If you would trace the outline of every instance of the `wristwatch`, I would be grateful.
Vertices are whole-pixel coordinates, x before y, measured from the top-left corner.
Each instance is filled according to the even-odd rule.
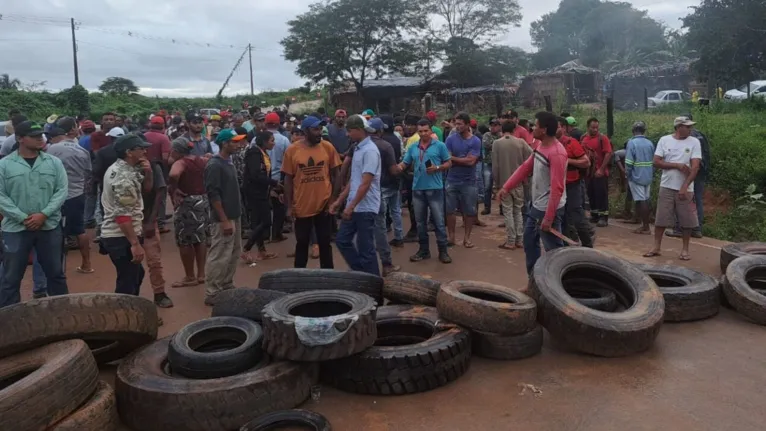
[[[440,166],[437,165],[436,170],[439,171],[440,170]]]

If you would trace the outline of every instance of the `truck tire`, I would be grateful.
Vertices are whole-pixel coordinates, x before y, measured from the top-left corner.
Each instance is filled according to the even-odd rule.
[[[581,304],[593,309],[603,311],[612,312],[616,310],[618,306],[617,298],[614,292],[606,285],[595,280],[589,279],[573,279],[566,281],[564,288],[567,293],[574,298]]]
[[[748,283],[748,279],[757,278],[761,279],[766,278],[766,256],[752,255],[738,258],[731,262],[727,269],[723,290],[729,303],[734,310],[756,323],[760,325],[766,325],[766,296],[754,290]]]
[[[272,411],[295,408],[309,397],[310,387],[317,382],[317,368],[315,364],[303,364],[283,361],[273,362],[266,356],[257,366],[238,375],[216,379],[204,380],[185,379],[169,375],[165,372],[170,338],[166,337],[148,346],[123,360],[117,368],[116,389],[118,412],[123,422],[132,429],[144,431],[229,431],[237,429],[247,422]]]
[[[96,360],[100,364],[111,362],[122,358],[142,346],[152,342],[157,337],[158,323],[157,307],[150,300],[132,295],[94,293],[74,294],[37,299],[3,308],[0,313],[0,358],[57,341],[72,339],[82,339],[91,349]]]
[[[107,382],[99,381],[97,387],[96,391],[88,401],[73,413],[49,429],[48,431],[117,431],[118,419],[116,405],[116,399],[114,390]]]
[[[263,347],[266,352],[275,357],[295,361],[307,361],[312,362],[336,359],[352,355],[366,349],[374,344],[376,337],[375,315],[376,311],[375,301],[369,296],[365,294],[339,290],[321,290],[293,294],[277,299],[266,306],[263,311],[264,317],[263,323],[264,335]],[[357,320],[352,322],[350,317],[334,324],[339,331],[347,330],[340,339],[330,344],[311,346],[304,344],[299,338],[295,325],[297,316],[316,318],[332,318],[332,316],[354,316]]]
[[[471,337],[468,331],[456,325],[441,320],[436,309],[432,307],[398,305],[381,307],[376,317],[378,328],[378,337],[374,346],[354,356],[322,363],[322,376],[331,385],[345,392],[373,395],[402,395],[427,391],[446,385],[463,375],[469,369],[471,353]]]
[[[263,336],[263,332],[259,324],[247,319],[236,317],[216,317],[197,321],[185,326],[172,337],[169,347],[168,356],[168,361],[174,372],[182,376],[195,379],[208,379],[232,376],[251,368],[257,364],[263,352],[261,344]]]
[[[342,271],[327,269],[312,269],[293,268],[269,271],[260,276],[259,288],[283,292],[288,294],[299,293],[314,290],[341,290],[367,294],[373,298],[378,305],[382,305],[383,298],[382,291],[384,282],[381,277],[359,271]]]
[[[741,243],[737,243],[729,244],[721,248],[720,259],[720,266],[722,274],[726,274],[728,265],[737,258],[749,255],[766,255],[766,242],[743,242]]]
[[[331,431],[331,427],[329,421],[323,416],[317,413],[311,411],[299,409],[293,409],[273,412],[257,418],[241,427],[238,431],[265,431],[281,429],[284,427],[294,425],[314,431]]]
[[[385,298],[398,303],[415,305],[436,306],[436,299],[441,283],[435,280],[425,278],[415,274],[400,272],[396,272],[391,274],[384,279],[383,294]]]
[[[249,319],[258,322],[262,322],[262,310],[269,302],[286,295],[286,293],[263,289],[250,289],[238,288],[226,290],[217,295],[215,303],[212,308],[211,317],[217,317],[222,316],[239,317]]]
[[[508,335],[522,334],[533,330],[536,325],[536,304],[530,297],[518,291],[498,285],[475,281],[453,281],[442,285],[437,298],[437,309],[443,318],[477,331]]]
[[[537,326],[531,331],[518,335],[503,335],[474,331],[472,335],[473,345],[473,353],[478,356],[486,358],[501,360],[515,360],[527,358],[535,355],[541,352],[543,341],[543,331],[541,326]]]
[[[535,265],[530,280],[530,293],[538,304],[538,321],[555,337],[564,341],[576,350],[598,356],[611,357],[624,356],[644,351],[652,346],[663,322],[665,304],[661,293],[652,279],[633,264],[610,254],[597,250],[580,247],[564,247],[546,253]],[[625,311],[610,313],[591,309],[580,304],[564,291],[562,279],[591,278],[605,283],[611,286],[619,298],[625,298],[627,305]]]
[[[683,267],[667,265],[658,265],[638,264],[637,267],[652,278],[659,288],[663,295],[665,303],[664,322],[682,322],[706,319],[717,315],[719,311],[721,294],[719,281],[714,278],[700,272]]]
[[[0,413],[0,430],[45,430],[66,417],[89,399],[96,389],[98,381],[98,368],[88,346],[82,340],[68,340],[54,343],[5,358],[0,361]]]

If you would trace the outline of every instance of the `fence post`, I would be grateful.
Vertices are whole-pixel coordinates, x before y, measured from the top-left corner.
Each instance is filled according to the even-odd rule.
[[[644,89],[644,111],[648,111],[648,90],[645,86]]]
[[[498,118],[502,116],[502,112],[503,108],[501,96],[500,94],[495,94],[495,102],[496,118]]]
[[[545,95],[544,98],[545,104],[545,108],[547,112],[553,112],[552,102],[551,97],[550,95]]]
[[[614,102],[612,97],[608,97],[606,100],[607,115],[606,119],[607,123],[607,135],[610,139],[613,135],[614,131]]]

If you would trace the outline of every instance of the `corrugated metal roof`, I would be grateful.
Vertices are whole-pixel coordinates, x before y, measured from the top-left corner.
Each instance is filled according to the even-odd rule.
[[[609,74],[606,78],[606,80],[610,80],[616,77],[621,78],[653,77],[670,76],[686,74],[690,73],[691,65],[697,60],[685,59],[674,62],[669,62],[651,66],[643,67],[635,67]]]
[[[529,75],[533,76],[548,75],[552,75],[566,73],[581,73],[585,74],[592,73],[597,73],[600,71],[598,69],[592,68],[585,66],[578,60],[571,60],[561,65],[542,71],[536,72]]]

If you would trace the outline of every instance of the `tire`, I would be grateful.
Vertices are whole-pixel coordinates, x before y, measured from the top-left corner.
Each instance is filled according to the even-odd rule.
[[[80,408],[60,422],[49,429],[49,431],[117,431],[117,418],[116,399],[114,389],[108,384],[99,380],[96,391],[91,398],[86,401]]]
[[[535,264],[530,281],[530,293],[538,304],[538,321],[555,337],[562,340],[578,351],[598,356],[611,357],[625,356],[647,350],[652,346],[663,322],[665,304],[661,293],[652,279],[631,263],[602,251],[580,247],[564,247],[547,253]],[[582,278],[591,278],[611,285],[618,298],[623,297],[628,303],[625,311],[610,313],[591,309],[581,305],[563,289],[562,275],[567,279]]]
[[[257,364],[263,353],[261,345],[263,337],[263,331],[258,323],[242,318],[234,317],[215,317],[194,322],[185,326],[172,337],[169,347],[168,356],[168,361],[174,372],[182,376],[195,379],[208,379],[232,376],[249,369]]]
[[[727,268],[723,290],[730,305],[739,313],[760,325],[766,325],[766,296],[754,290],[748,283],[748,279],[755,278],[761,279],[766,278],[766,256],[759,256],[754,255],[737,258]]]
[[[737,258],[749,255],[766,255],[766,243],[762,242],[744,242],[742,243],[737,243],[729,244],[723,247],[722,247],[720,255],[720,266],[722,274],[726,274],[729,264]]]
[[[288,294],[299,293],[314,290],[341,290],[367,294],[375,299],[376,303],[381,306],[383,298],[382,290],[384,282],[381,277],[359,271],[342,271],[327,269],[282,269],[267,272],[260,276],[259,288],[283,292]]]
[[[74,294],[37,299],[3,308],[0,313],[0,358],[57,341],[72,339],[83,339],[91,348],[98,364],[111,362],[122,358],[137,349],[155,340],[157,336],[158,322],[157,307],[150,300],[130,295],[114,294],[89,293],[87,294]]]
[[[377,335],[375,320],[376,308],[374,300],[366,294],[337,290],[323,290],[292,294],[276,300],[267,305],[263,310],[264,318],[263,323],[264,335],[263,348],[272,356],[289,360],[314,362],[341,358],[361,352],[374,344]],[[290,313],[300,307],[303,317],[324,317],[345,315],[357,317],[340,339],[330,344],[311,346],[306,345],[299,338],[295,328],[296,315]],[[345,318],[341,325],[350,320]]]
[[[0,360],[0,383],[0,430],[47,430],[50,426],[63,419],[89,399],[96,389],[98,381],[98,367],[87,345],[82,340],[68,340],[50,344]]]
[[[260,417],[242,426],[238,431],[265,431],[281,429],[286,426],[294,425],[304,427],[308,430],[317,431],[331,431],[331,427],[329,421],[323,416],[317,413],[306,410],[298,409],[286,410],[273,412]]]
[[[437,298],[437,308],[440,315],[445,319],[477,331],[508,335],[522,334],[533,330],[536,325],[536,304],[529,296],[512,289],[497,285],[475,281],[454,281],[443,284]]]
[[[315,364],[305,364],[286,362],[272,362],[266,357],[254,368],[235,376],[206,380],[185,379],[166,374],[165,370],[170,337],[160,340],[131,355],[119,364],[116,377],[116,391],[118,411],[123,422],[132,429],[144,431],[228,431],[236,429],[251,420],[273,411],[294,408],[306,400],[310,393],[310,387],[316,383],[318,370]]]
[[[239,288],[226,290],[217,295],[215,304],[212,308],[211,317],[217,317],[222,316],[239,317],[249,319],[258,322],[262,322],[262,311],[264,306],[276,299],[286,295],[285,293],[263,289],[248,289]]]
[[[396,272],[391,274],[384,279],[383,294],[385,298],[398,303],[415,305],[436,306],[436,298],[442,283],[435,280],[425,278],[414,274],[400,272]]]
[[[664,322],[683,322],[707,319],[717,315],[720,309],[720,301],[721,293],[719,281],[714,278],[700,272],[683,267],[667,265],[658,265],[636,264],[637,267],[652,278],[659,288],[663,295],[665,303]]]
[[[441,321],[436,309],[432,307],[401,305],[381,307],[378,311],[376,321],[379,327],[376,345],[357,355],[322,364],[322,376],[331,385],[345,392],[374,395],[402,395],[428,391],[446,385],[463,375],[469,369],[471,354],[471,333],[456,325]]]
[[[541,352],[543,341],[543,331],[541,326],[536,326],[533,330],[523,334],[509,336],[475,331],[472,335],[473,345],[473,353],[478,356],[486,358],[501,360],[515,360],[527,358],[535,355]]]
[[[590,279],[579,278],[577,279],[567,280],[564,286],[565,291],[574,298],[581,304],[589,308],[602,311],[612,312],[616,310],[618,306],[616,294],[606,284]]]

